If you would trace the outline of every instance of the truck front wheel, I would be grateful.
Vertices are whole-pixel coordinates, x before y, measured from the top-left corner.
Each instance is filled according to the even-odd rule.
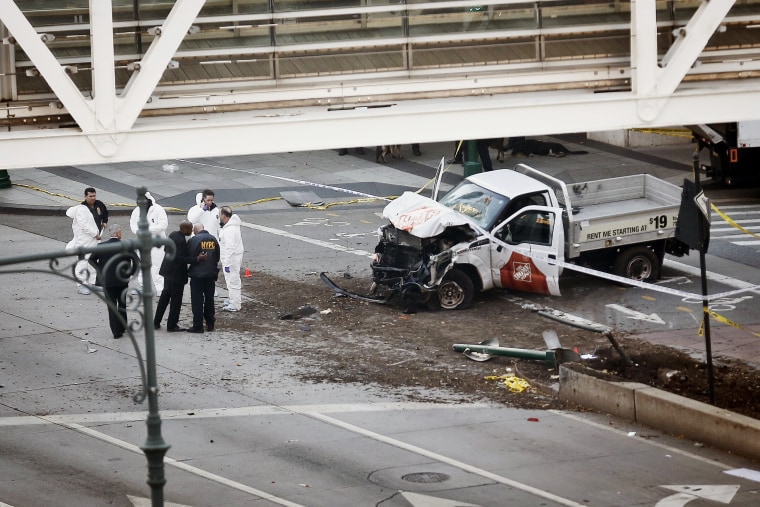
[[[656,253],[649,248],[642,246],[638,246],[624,250],[617,256],[614,266],[614,273],[619,276],[634,280],[647,282],[655,280],[659,277],[660,265],[659,259]]]
[[[473,282],[467,274],[460,270],[452,269],[445,276],[438,288],[437,294],[441,308],[446,310],[463,309],[468,308],[473,302],[475,291]]]

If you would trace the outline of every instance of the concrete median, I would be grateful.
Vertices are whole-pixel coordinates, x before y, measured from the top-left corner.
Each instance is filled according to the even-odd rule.
[[[666,432],[706,444],[725,451],[755,460],[760,459],[760,421],[704,403],[670,393],[644,384],[627,382],[616,382],[603,378],[599,373],[577,364],[560,365],[560,384],[558,394],[560,399],[630,420]]]

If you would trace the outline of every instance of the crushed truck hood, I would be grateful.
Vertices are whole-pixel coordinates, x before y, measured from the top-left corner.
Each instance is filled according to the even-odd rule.
[[[431,199],[412,192],[404,192],[404,194],[387,205],[383,211],[383,216],[389,220],[397,229],[403,230],[419,238],[430,238],[442,234],[447,227],[467,225],[480,235],[485,232],[463,215]]]

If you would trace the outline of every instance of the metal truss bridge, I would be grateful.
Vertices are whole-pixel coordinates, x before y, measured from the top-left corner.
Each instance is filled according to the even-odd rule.
[[[760,0],[439,0],[15,0],[0,0],[0,68],[2,169],[278,152],[347,147],[655,127],[760,119]]]

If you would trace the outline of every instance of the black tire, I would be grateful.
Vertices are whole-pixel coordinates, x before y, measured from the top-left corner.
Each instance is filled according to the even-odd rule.
[[[446,310],[465,309],[471,306],[474,299],[475,291],[473,282],[467,274],[460,270],[453,269],[448,272],[439,286],[437,291],[438,301],[441,308]]]
[[[649,248],[642,246],[635,246],[624,250],[617,256],[614,266],[614,273],[619,276],[634,280],[648,282],[653,281],[659,278],[660,268],[660,262],[656,253]]]

